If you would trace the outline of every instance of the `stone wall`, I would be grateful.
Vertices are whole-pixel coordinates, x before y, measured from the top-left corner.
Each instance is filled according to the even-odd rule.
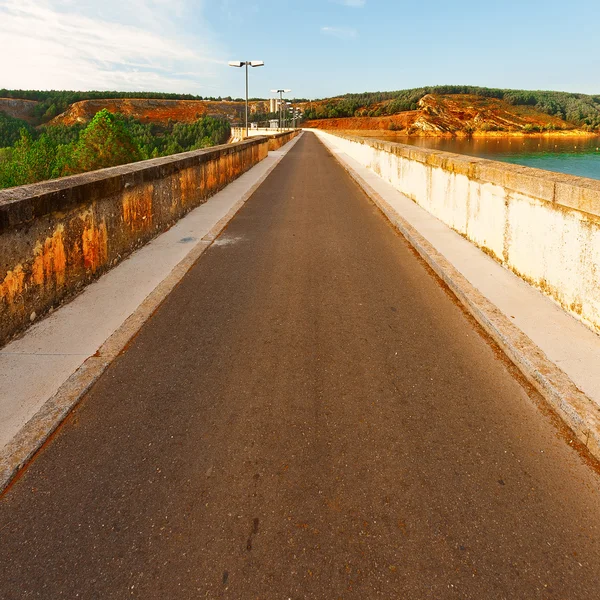
[[[140,246],[147,242],[267,156],[271,143],[268,137],[259,137],[236,144],[195,151],[74,176],[57,180],[0,191],[0,345],[61,302],[73,295]]]
[[[429,212],[475,244],[485,252],[541,291],[594,330],[600,333],[600,181],[555,173],[537,169],[366,138],[315,131],[319,135],[325,137],[336,147],[376,173]]]
[[[269,151],[275,151],[279,149],[301,133],[301,130],[290,130],[269,137]]]

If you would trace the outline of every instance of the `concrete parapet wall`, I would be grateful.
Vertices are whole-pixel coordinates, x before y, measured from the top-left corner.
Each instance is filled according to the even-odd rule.
[[[269,137],[269,151],[275,151],[279,149],[301,133],[301,130],[296,129],[283,132],[277,134]]]
[[[299,134],[301,130],[297,129],[280,129],[261,128],[257,129],[248,129],[248,138],[263,136],[276,137],[286,135],[291,133],[295,134],[291,137],[294,137]],[[231,130],[231,136],[233,141],[239,141],[246,138],[246,131],[245,127],[233,127]]]
[[[543,170],[371,139],[314,130],[317,134],[330,140],[333,145],[376,173],[418,204],[532,285],[536,287],[594,330],[600,333],[600,181],[550,172]]]
[[[190,152],[107,169],[52,181],[0,191],[0,345],[46,312],[77,292],[139,247],[161,232],[267,156],[271,141],[266,136],[234,144]]]

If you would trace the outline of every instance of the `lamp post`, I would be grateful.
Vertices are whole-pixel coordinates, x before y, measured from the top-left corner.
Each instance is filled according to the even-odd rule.
[[[229,61],[229,66],[234,67],[240,68],[245,66],[246,70],[246,86],[245,109],[245,119],[246,137],[249,137],[248,126],[248,67],[260,67],[264,66],[264,61]]]
[[[283,102],[283,94],[291,92],[291,90],[289,89],[280,89],[276,90],[271,90],[272,93],[277,93],[280,95],[279,112],[279,127],[282,128],[282,118],[283,110],[282,112]]]

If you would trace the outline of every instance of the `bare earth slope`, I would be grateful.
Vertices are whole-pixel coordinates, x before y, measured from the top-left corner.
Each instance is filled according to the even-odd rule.
[[[354,130],[388,130],[415,135],[447,135],[505,133],[525,133],[533,131],[568,131],[580,133],[572,124],[560,118],[540,112],[530,106],[512,105],[502,100],[466,94],[450,94],[446,95],[428,94],[419,101],[418,110],[405,112],[390,116],[310,120],[305,126],[323,129]],[[382,103],[381,108],[385,109],[386,103]]]
[[[233,121],[241,118],[244,104],[237,102],[215,101],[175,100],[149,99],[108,99],[104,100],[90,100],[82,101],[72,104],[68,110],[54,118],[49,124],[58,124],[71,125],[77,123],[87,124],[101,109],[106,109],[113,113],[119,113],[132,117],[144,123],[166,123],[170,120],[189,123],[207,115],[215,117],[226,117]]]
[[[29,100],[8,98],[0,98],[0,111],[4,112],[9,115],[9,116],[31,122],[34,118],[33,115],[33,111],[38,103],[38,102]]]

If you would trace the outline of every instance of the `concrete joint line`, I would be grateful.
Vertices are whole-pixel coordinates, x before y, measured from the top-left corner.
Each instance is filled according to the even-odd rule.
[[[348,164],[343,160],[344,152],[334,150],[321,140],[344,169],[397,230],[404,236],[426,262],[450,289],[461,303],[492,338],[511,361],[540,393],[553,410],[596,459],[600,459],[600,411],[592,400],[581,391],[577,387],[564,371],[549,359],[539,347],[504,315],[501,310],[482,294],[439,252]]]
[[[31,418],[19,432],[0,452],[0,494],[7,488],[17,475],[21,473],[36,454],[52,436],[88,391],[106,370],[114,359],[122,353],[130,342],[202,255],[209,248],[239,210],[262,184],[301,137],[302,133],[286,144],[285,149],[270,154],[275,156],[276,160],[262,176],[233,206],[190,251],[122,324],[102,345],[94,356],[89,357],[62,385],[54,396],[48,399],[35,415]]]

